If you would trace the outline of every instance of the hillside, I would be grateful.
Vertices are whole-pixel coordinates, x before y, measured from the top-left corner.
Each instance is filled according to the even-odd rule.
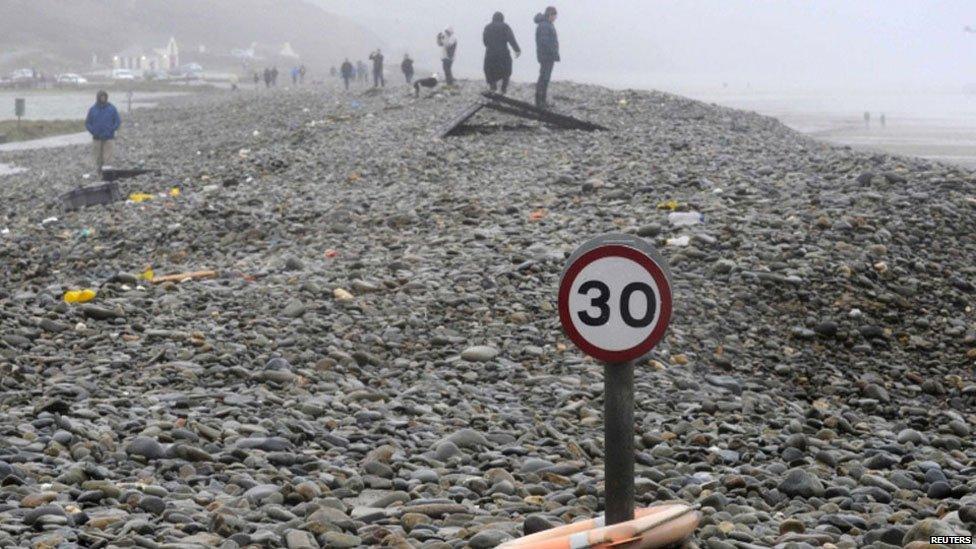
[[[288,41],[305,63],[314,68],[328,67],[345,55],[362,55],[378,44],[373,34],[349,20],[329,13],[302,0],[108,0],[74,0],[69,3],[56,0],[6,0],[0,4],[0,72],[27,65],[49,70],[89,67],[93,53],[104,60],[128,48],[162,47],[171,36],[175,36],[182,47],[184,61],[194,56],[201,45],[205,47],[210,59],[221,59],[232,64],[231,49],[247,47],[256,41],[259,54],[272,54]]]

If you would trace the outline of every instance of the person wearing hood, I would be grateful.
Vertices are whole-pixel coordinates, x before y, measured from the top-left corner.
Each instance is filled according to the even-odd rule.
[[[98,179],[102,178],[104,165],[110,164],[113,154],[115,133],[121,125],[121,119],[117,110],[108,100],[108,94],[104,91],[99,91],[96,96],[96,103],[89,109],[85,123],[86,128],[93,138],[93,153]]]
[[[438,33],[437,42],[441,49],[441,55],[443,67],[445,75],[445,83],[450,86],[454,84],[454,80],[452,70],[453,63],[456,57],[457,43],[457,39],[453,32],[453,28],[449,27],[442,33]]]
[[[403,60],[401,64],[401,69],[408,85],[412,83],[414,74],[414,61],[410,58],[409,54],[405,54]]]
[[[501,81],[501,94],[506,94],[512,71],[512,59],[509,49],[510,45],[516,57],[520,57],[521,51],[510,26],[504,22],[504,15],[500,12],[496,12],[493,17],[492,22],[485,27],[483,34],[483,40],[486,50],[484,65],[485,77],[491,91],[496,93],[499,81]]]
[[[555,62],[560,62],[558,38],[554,23],[557,17],[556,7],[548,6],[544,13],[537,14],[534,20],[537,26],[536,33],[537,58],[540,64],[540,73],[536,88],[536,106],[540,108],[547,108],[547,92]]]

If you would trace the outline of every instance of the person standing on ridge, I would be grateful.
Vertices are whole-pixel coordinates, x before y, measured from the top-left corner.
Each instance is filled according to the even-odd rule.
[[[537,14],[534,19],[537,25],[536,36],[537,58],[540,64],[540,73],[536,88],[536,106],[543,109],[548,108],[547,97],[548,88],[555,62],[560,61],[558,36],[554,24],[557,17],[556,7],[548,6],[544,13]]]
[[[517,57],[522,53],[509,25],[504,22],[504,15],[500,12],[496,12],[493,17],[492,22],[485,27],[483,34],[483,41],[486,48],[484,67],[485,77],[491,91],[496,93],[498,86],[498,82],[501,81],[501,94],[506,94],[512,72],[512,59],[509,49],[509,44]]]
[[[115,106],[108,102],[108,94],[104,91],[98,91],[96,98],[96,103],[89,109],[85,123],[86,130],[93,136],[93,154],[98,179],[103,177],[103,167],[111,162],[114,151],[114,143],[115,133],[121,125],[121,118]]]
[[[276,66],[274,66],[271,70],[271,83],[273,87],[277,87],[277,80],[279,73],[279,72]]]
[[[383,67],[384,57],[379,49],[370,55],[369,59],[373,62],[373,88],[381,87],[385,87],[385,81],[383,73]]]
[[[344,83],[345,88],[348,92],[350,80],[354,79],[354,67],[347,57],[341,66],[341,76]]]
[[[404,75],[406,82],[408,85],[412,83],[414,74],[414,63],[409,54],[405,54],[403,60],[401,64],[401,69]]]
[[[356,69],[357,69],[357,75],[360,82],[368,84],[368,80],[367,67],[366,63],[362,61],[358,61]]]
[[[445,75],[445,84],[449,86],[454,86],[454,79],[452,69],[456,55],[457,47],[457,39],[453,32],[453,28],[449,27],[442,33],[439,33],[437,39],[438,46],[441,46],[441,53],[442,63]]]

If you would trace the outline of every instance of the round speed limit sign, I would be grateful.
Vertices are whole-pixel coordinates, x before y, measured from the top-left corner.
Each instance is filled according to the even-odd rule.
[[[621,234],[611,234],[594,239],[580,247],[569,260],[560,282],[558,304],[561,323],[568,337],[585,353],[599,360],[612,363],[634,360],[648,353],[663,337],[670,321],[672,310],[672,293],[666,264],[648,243],[637,237]]]

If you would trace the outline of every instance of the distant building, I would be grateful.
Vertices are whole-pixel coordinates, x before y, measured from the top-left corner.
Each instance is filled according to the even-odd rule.
[[[171,37],[167,45],[162,48],[154,48],[148,51],[139,46],[130,47],[118,53],[113,56],[113,69],[117,69],[165,71],[177,69],[180,65],[179,48],[175,38]]]
[[[279,54],[282,57],[293,58],[297,59],[299,56],[293,49],[289,42],[285,42]]]

